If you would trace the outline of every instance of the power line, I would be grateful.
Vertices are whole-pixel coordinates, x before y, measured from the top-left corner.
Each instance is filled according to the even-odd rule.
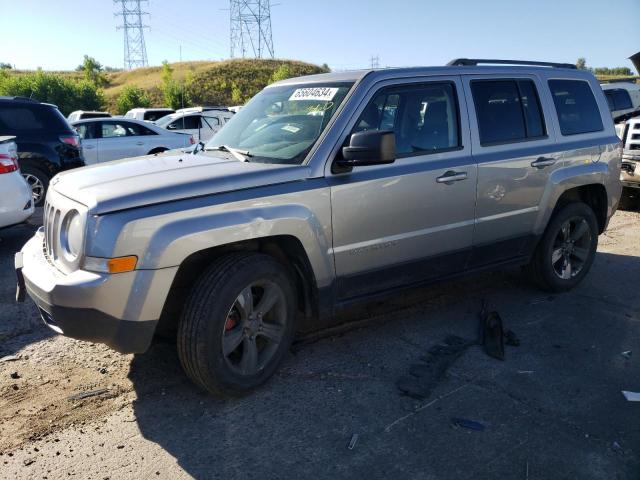
[[[124,30],[124,68],[129,69],[148,66],[148,61],[144,36],[144,29],[149,27],[143,24],[142,17],[149,14],[141,10],[141,2],[148,2],[148,0],[113,0],[118,10],[115,16],[122,17],[123,24],[116,27],[119,30]]]
[[[380,64],[380,60],[379,55],[375,54],[377,55],[371,57],[370,62],[371,60],[371,69],[375,69],[379,68]]]
[[[238,56],[243,58],[250,56],[255,58],[274,57],[274,51],[271,24],[271,5],[270,0],[230,0],[230,32],[231,58]]]

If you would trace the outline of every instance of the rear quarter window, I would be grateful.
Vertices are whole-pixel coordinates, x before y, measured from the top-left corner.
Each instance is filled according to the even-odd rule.
[[[603,130],[602,118],[592,90],[588,82],[580,80],[549,80],[548,84],[552,95],[562,135],[571,135],[601,131]]]
[[[35,104],[37,105],[18,105],[0,106],[0,133],[27,133],[40,131],[67,132],[71,130],[71,128],[66,120],[58,110],[54,107]]]

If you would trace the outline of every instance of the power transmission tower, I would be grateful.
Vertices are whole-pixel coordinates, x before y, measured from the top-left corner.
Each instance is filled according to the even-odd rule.
[[[231,58],[238,56],[244,58],[250,55],[254,58],[274,57],[274,51],[271,26],[271,5],[269,0],[230,0],[230,34]]]
[[[376,56],[372,56],[370,60],[371,62],[371,69],[375,69],[379,68],[380,64],[380,60],[379,55],[374,55]]]
[[[113,0],[118,10],[115,16],[122,17],[122,25],[115,27],[119,30],[124,30],[124,68],[129,69],[148,66],[148,62],[144,36],[144,29],[149,27],[143,24],[143,17],[149,13],[141,10],[141,2],[146,2],[149,0]]]

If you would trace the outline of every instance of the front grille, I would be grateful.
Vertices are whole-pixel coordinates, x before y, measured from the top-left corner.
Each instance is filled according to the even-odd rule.
[[[59,232],[60,232],[61,216],[61,211],[49,203],[45,202],[43,222],[44,224],[44,244],[45,254],[52,263],[57,259]]]
[[[629,150],[640,150],[640,144],[630,144],[628,147]]]

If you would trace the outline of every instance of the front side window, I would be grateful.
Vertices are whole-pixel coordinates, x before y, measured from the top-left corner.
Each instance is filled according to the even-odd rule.
[[[562,135],[572,135],[576,134],[594,132],[603,130],[602,118],[594,96],[590,86],[588,82],[579,80],[549,80],[549,84],[558,118]]]
[[[480,80],[471,82],[471,87],[478,123],[480,142],[483,146],[540,138],[546,135],[543,117],[538,96],[534,83],[529,80]]]
[[[460,147],[458,108],[454,84],[444,83],[420,84],[387,88],[378,93],[366,107],[358,120],[352,133],[374,130],[394,131],[396,139],[396,152],[399,157],[449,150]]]
[[[352,87],[353,83],[334,83],[318,85],[289,85],[266,88],[258,94],[239,111],[225,127],[217,132],[206,145],[205,150],[216,150],[223,146],[234,148],[248,153],[248,157],[251,162],[299,164],[303,162],[306,156],[320,136]]]

